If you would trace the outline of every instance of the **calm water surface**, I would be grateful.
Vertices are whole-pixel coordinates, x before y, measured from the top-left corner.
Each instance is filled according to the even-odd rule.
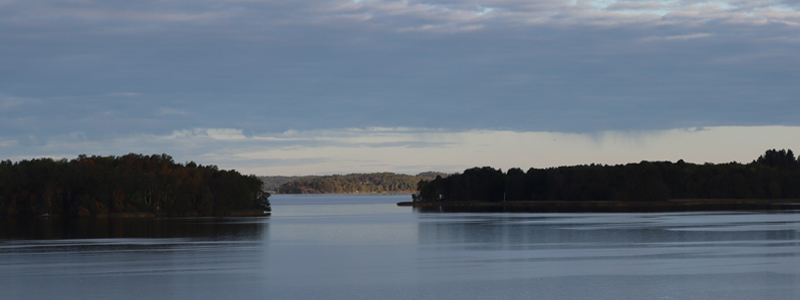
[[[272,197],[273,216],[262,218],[139,220],[78,220],[67,223],[49,220],[34,220],[27,222],[0,220],[0,289],[3,299],[435,299],[800,299],[800,212],[718,212],[613,214],[445,213],[421,213],[394,203],[409,200],[409,196],[361,196],[339,195],[307,196],[276,195]]]

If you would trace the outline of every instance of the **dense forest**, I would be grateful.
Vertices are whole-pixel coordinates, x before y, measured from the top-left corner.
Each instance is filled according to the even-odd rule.
[[[418,183],[417,192],[412,197],[414,201],[480,201],[489,202],[512,201],[585,201],[604,200],[627,201],[659,201],[671,199],[800,199],[800,163],[791,150],[769,150],[751,163],[701,164],[686,163],[682,160],[675,162],[651,162],[645,161],[623,165],[585,165],[540,169],[531,168],[525,172],[518,168],[513,168],[504,173],[491,167],[473,168],[446,178],[438,177],[433,180],[423,180]]]
[[[284,194],[307,194],[330,193],[410,193],[416,190],[417,184],[421,179],[425,179],[427,177],[390,173],[370,173],[366,174],[331,175],[323,176],[310,176],[298,178],[285,183],[277,188],[277,193]]]
[[[257,176],[263,183],[263,190],[270,192],[276,192],[279,187],[284,184],[291,181],[307,177],[312,177],[310,176]]]
[[[0,162],[0,216],[125,216],[222,216],[269,211],[269,194],[262,191],[262,182],[255,176],[245,176],[233,170],[220,170],[214,165],[199,165],[193,162],[183,164],[175,163],[169,155],[151,155],[130,154],[122,156],[91,156],[81,155],[75,159],[54,160],[46,158],[20,161],[13,164],[10,160]]]
[[[416,175],[416,177],[418,177],[428,179],[434,179],[437,177],[441,177],[445,178],[451,175],[452,174],[447,173],[432,171],[426,171],[428,172],[423,172]]]

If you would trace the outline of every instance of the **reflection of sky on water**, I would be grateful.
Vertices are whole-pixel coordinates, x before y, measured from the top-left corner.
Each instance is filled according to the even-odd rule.
[[[719,212],[715,213],[568,214],[496,214],[462,213],[420,214],[418,233],[419,242],[427,256],[424,264],[433,277],[445,276],[467,278],[474,278],[492,274],[492,278],[545,277],[601,275],[628,276],[721,274],[763,272],[796,275],[800,262],[796,256],[800,251],[798,236],[800,217],[792,213]]]
[[[397,202],[408,200],[408,195],[369,196],[361,195],[277,195],[276,199],[271,201],[274,208],[271,225],[270,242],[275,244],[304,245],[326,244],[331,245],[407,245],[415,243],[414,215],[394,205]]]

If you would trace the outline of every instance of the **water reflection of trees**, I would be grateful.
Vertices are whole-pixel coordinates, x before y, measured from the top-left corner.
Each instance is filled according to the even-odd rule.
[[[0,239],[11,240],[68,239],[148,238],[191,238],[217,240],[254,240],[263,239],[268,232],[268,222],[263,218],[204,218],[160,219],[148,218],[138,219],[97,219],[93,218],[59,219],[12,219],[0,220]]]
[[[744,220],[734,218],[727,222],[724,214],[720,219],[706,223],[691,223],[683,224],[674,220],[684,218],[695,221],[703,215],[690,214],[642,214],[638,216],[621,216],[617,214],[520,214],[515,215],[501,214],[420,214],[421,220],[418,224],[418,239],[420,244],[427,245],[436,244],[456,248],[488,248],[509,249],[588,248],[645,247],[649,245],[667,243],[714,243],[763,241],[778,246],[800,246],[800,237],[797,231],[790,228],[800,225],[799,221],[771,218],[780,214],[746,214]],[[737,218],[742,215],[730,214]]]
[[[633,230],[622,231],[618,230],[574,230],[582,225],[569,222],[569,218],[565,219],[563,223],[557,221],[562,218],[536,217],[515,217],[509,218],[500,216],[484,217],[446,218],[431,222],[419,222],[418,235],[420,244],[448,244],[454,247],[495,247],[521,249],[536,248],[536,249],[582,245],[615,243],[628,242],[631,238],[636,239],[638,232]]]

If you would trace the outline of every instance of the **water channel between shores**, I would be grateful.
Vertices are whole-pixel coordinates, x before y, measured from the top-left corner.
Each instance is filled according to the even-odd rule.
[[[550,213],[434,212],[423,208],[398,206],[398,202],[409,201],[409,195],[274,195],[271,217],[108,219],[83,219],[71,223],[54,220],[0,221],[0,289],[6,299],[340,299],[799,299],[800,293],[800,215],[796,209],[764,210],[623,213]]]

